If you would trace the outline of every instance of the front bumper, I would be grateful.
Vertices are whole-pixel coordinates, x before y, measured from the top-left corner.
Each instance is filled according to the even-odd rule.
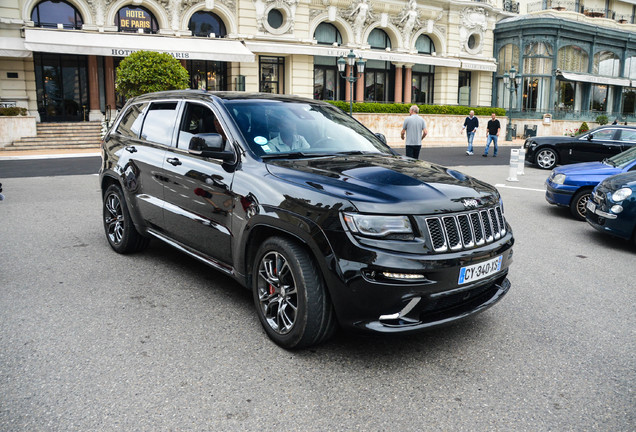
[[[569,206],[572,198],[575,193],[576,193],[577,189],[566,185],[557,185],[553,183],[548,179],[545,184],[546,188],[546,192],[545,197],[547,202],[554,205],[563,206]]]
[[[491,244],[470,250],[444,254],[416,255],[368,249],[351,243],[343,250],[344,257],[336,259],[338,269],[328,283],[334,306],[340,323],[343,327],[356,330],[384,333],[399,333],[414,332],[459,320],[483,311],[495,304],[508,292],[510,285],[507,276],[513,253],[512,248],[514,241],[509,231],[505,236]],[[487,261],[502,256],[500,270],[474,283],[459,284],[460,268]],[[402,280],[391,280],[381,277],[382,273],[415,274],[423,275],[423,279],[418,281]]]
[[[608,206],[603,204],[598,205],[598,202],[594,202],[595,208],[592,212],[588,209],[586,213],[586,219],[589,224],[597,230],[622,239],[629,240],[632,236],[636,225],[635,221],[630,219],[629,213],[614,214],[610,212]]]

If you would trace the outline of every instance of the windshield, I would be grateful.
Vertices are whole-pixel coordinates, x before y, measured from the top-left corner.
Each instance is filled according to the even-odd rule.
[[[327,106],[304,102],[249,99],[224,101],[226,106],[244,137],[246,142],[255,154],[262,157],[287,157],[295,154],[304,157],[327,155],[338,153],[379,153],[392,154],[391,149],[376,136],[359,123],[340,110],[332,106]]]
[[[617,167],[624,168],[628,164],[636,159],[636,146],[619,154],[613,156],[609,158],[613,165]]]

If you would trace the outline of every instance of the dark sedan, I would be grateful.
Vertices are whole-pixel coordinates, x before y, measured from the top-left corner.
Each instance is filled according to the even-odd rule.
[[[523,145],[526,152],[525,160],[543,169],[553,169],[557,164],[562,165],[583,162],[600,161],[620,153],[636,145],[636,127],[632,126],[606,125],[573,137],[567,136],[532,137],[527,139]]]
[[[631,241],[636,245],[636,172],[632,171],[615,175],[607,178],[595,188],[591,198],[587,204],[586,218],[588,223],[599,231]]]

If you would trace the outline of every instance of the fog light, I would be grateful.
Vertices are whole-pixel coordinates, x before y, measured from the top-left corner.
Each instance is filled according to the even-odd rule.
[[[384,277],[389,279],[402,280],[423,280],[427,278],[424,275],[418,274],[396,273],[384,272],[379,273]]]
[[[616,214],[618,214],[622,212],[623,211],[623,207],[620,205],[615,205],[611,207],[610,211]]]

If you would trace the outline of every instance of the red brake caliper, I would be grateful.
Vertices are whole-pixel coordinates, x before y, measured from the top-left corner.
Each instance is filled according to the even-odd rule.
[[[275,290],[274,289],[273,285],[271,283],[269,286],[269,294],[272,295],[273,295]],[[274,275],[276,275],[276,268],[274,268]]]

